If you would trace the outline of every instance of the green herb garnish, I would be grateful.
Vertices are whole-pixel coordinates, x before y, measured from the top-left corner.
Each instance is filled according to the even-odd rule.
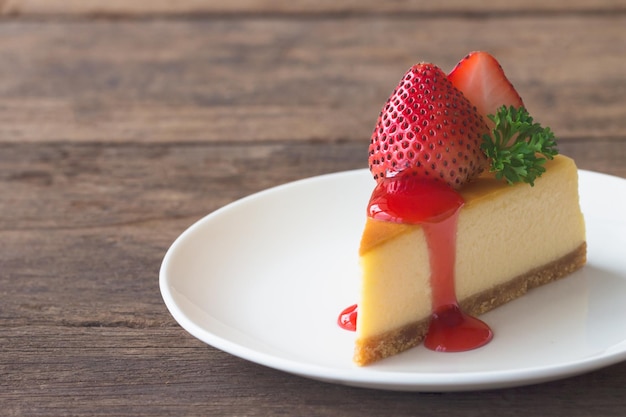
[[[496,124],[491,133],[483,135],[483,142],[480,147],[491,161],[490,171],[495,172],[497,180],[503,178],[510,184],[518,182],[525,182],[533,186],[535,179],[545,172],[544,163],[559,153],[556,147],[556,140],[553,133],[549,127],[544,128],[539,123],[534,123],[532,118],[524,107],[519,108],[502,106],[498,110],[496,114],[487,116]]]

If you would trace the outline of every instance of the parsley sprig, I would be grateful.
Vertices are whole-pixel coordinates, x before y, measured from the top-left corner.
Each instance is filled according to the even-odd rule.
[[[547,159],[552,159],[558,153],[555,136],[549,127],[544,128],[539,123],[535,123],[524,107],[519,108],[502,106],[498,110],[496,114],[487,116],[496,124],[490,134],[484,134],[481,148],[491,162],[490,170],[496,173],[496,179],[504,179],[510,184],[518,182],[526,182],[534,187],[534,180],[546,171],[544,165]]]

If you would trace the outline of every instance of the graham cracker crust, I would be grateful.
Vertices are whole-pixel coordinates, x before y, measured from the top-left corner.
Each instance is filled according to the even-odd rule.
[[[555,261],[513,279],[506,283],[461,301],[460,305],[463,310],[471,315],[478,316],[524,295],[531,289],[550,283],[566,276],[582,267],[586,262],[586,242],[583,242],[576,250]],[[355,350],[354,361],[357,365],[364,366],[409,349],[420,344],[426,336],[430,322],[429,317],[383,334],[365,339],[357,340]]]

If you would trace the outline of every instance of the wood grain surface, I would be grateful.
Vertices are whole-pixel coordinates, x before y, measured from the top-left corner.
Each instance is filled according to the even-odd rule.
[[[409,13],[458,15],[463,14],[491,15],[495,14],[544,13],[564,14],[569,13],[607,13],[622,12],[626,10],[626,5],[618,0],[575,0],[563,1],[517,0],[502,1],[476,0],[470,2],[463,0],[451,0],[444,2],[436,2],[424,0],[394,0],[382,2],[375,0],[302,0],[298,1],[270,0],[238,0],[222,1],[200,0],[109,0],[105,2],[96,0],[0,0],[0,13],[10,16],[84,16],[95,17],[102,16],[129,17],[164,16],[218,14],[248,15],[269,14],[279,15],[292,14],[305,14],[309,15],[338,13],[345,14],[379,14],[384,13],[405,14]]]
[[[168,247],[183,230],[206,214],[234,200],[272,186],[319,174],[366,167],[366,148],[377,113],[404,70],[417,61],[434,61],[447,71],[470,50],[485,49],[497,56],[536,119],[551,126],[560,139],[560,151],[575,158],[580,167],[626,178],[626,7],[623,1],[516,1],[506,2],[344,1],[112,1],[0,0],[0,375],[0,415],[12,416],[96,415],[101,416],[292,416],[375,416],[379,415],[480,416],[622,416],[626,411],[626,362],[588,374],[541,385],[483,392],[428,394],[375,391],[316,382],[250,363],[201,343],[182,330],[167,311],[158,289],[159,266]]]
[[[565,139],[620,138],[626,130],[626,112],[623,105],[626,14],[606,16],[529,17],[488,19],[392,17],[331,18],[325,19],[263,18],[135,21],[5,22],[0,26],[0,37],[5,40],[0,49],[0,90],[4,96],[1,105],[0,141],[158,142],[187,141],[233,142],[238,141],[362,140],[370,136],[372,120],[404,71],[418,60],[432,61],[449,70],[469,50],[486,49],[496,54],[513,82],[523,94],[528,109]],[[516,47],[511,49],[511,39],[515,39]],[[492,34],[508,33],[508,38]]]

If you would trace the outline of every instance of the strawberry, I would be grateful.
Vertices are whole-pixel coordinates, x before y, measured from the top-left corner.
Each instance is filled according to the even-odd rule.
[[[421,63],[414,66],[405,74],[381,111],[369,145],[369,167],[375,179],[380,182],[385,178],[400,175],[412,175],[422,178],[442,181],[456,189],[477,176],[486,166],[487,158],[480,148],[483,134],[489,131],[485,120],[468,100],[449,80],[445,73],[433,64]]]
[[[490,126],[493,126],[487,118],[488,115],[494,115],[501,106],[512,106],[516,108],[524,106],[521,98],[505,75],[503,69],[495,58],[487,52],[478,51],[470,53],[459,62],[449,74],[448,78],[470,101],[487,121]]]

